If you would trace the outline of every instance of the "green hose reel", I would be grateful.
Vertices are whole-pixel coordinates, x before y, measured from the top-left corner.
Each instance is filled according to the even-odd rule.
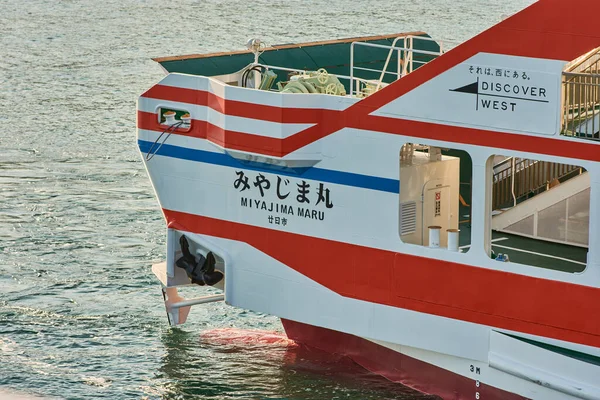
[[[281,93],[299,93],[310,94],[317,93],[333,95],[345,96],[346,92],[345,87],[341,84],[336,76],[328,74],[325,69],[322,68],[318,70],[306,73],[302,75],[295,75],[285,86],[279,83],[278,83]]]

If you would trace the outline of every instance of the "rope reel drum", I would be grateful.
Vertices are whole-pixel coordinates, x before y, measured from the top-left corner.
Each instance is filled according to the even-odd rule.
[[[328,74],[324,68],[320,68],[320,69],[302,74],[292,76],[289,82],[285,86],[281,83],[278,83],[281,93],[297,93],[312,94],[317,93],[342,96],[346,95],[345,87],[340,82],[336,76]]]

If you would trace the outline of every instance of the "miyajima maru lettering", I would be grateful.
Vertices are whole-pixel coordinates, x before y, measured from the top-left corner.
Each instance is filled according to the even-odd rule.
[[[263,200],[249,199],[251,198],[241,197],[240,202],[240,206],[244,207],[278,213],[289,215],[294,215],[294,208],[290,205],[283,204],[272,202],[267,202]]]
[[[235,171],[236,177],[233,183],[233,188],[242,193],[255,196],[249,197],[240,197],[240,206],[247,209],[262,211],[269,213],[267,220],[269,224],[287,226],[289,219],[275,216],[280,214],[299,217],[305,219],[324,221],[325,217],[325,210],[333,208],[334,204],[331,198],[331,190],[322,182],[313,184],[301,179],[292,180],[278,176],[272,185],[270,178],[261,173],[256,173],[252,180],[244,171]],[[277,196],[278,201],[267,200],[270,192],[272,197]],[[290,202],[294,202],[298,204],[295,208]],[[288,196],[295,190],[296,195]]]
[[[309,219],[317,220],[317,219],[322,221],[325,217],[325,215],[323,211],[311,210],[307,208],[304,208],[298,207],[298,216],[303,217]]]

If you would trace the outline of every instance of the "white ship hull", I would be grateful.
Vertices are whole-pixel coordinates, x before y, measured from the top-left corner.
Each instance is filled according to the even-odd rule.
[[[598,74],[566,71],[586,57],[600,58],[600,41],[594,27],[563,18],[564,6],[554,0],[542,0],[450,52],[431,51],[431,38],[422,33],[369,39],[394,41],[390,46],[351,40],[264,49],[257,40],[249,42],[256,61],[240,71],[207,76],[172,73],[141,96],[138,103],[138,143],[167,224],[167,261],[154,269],[162,284],[171,324],[184,323],[191,305],[221,300],[230,305],[280,317],[290,339],[346,355],[373,372],[444,399],[600,399],[600,228],[600,151],[596,132],[568,135],[575,119],[597,114],[597,101],[583,96],[590,84],[598,91]],[[531,219],[521,231],[529,238],[545,237],[565,245],[571,232],[571,242],[589,242],[589,251],[577,260],[502,244],[497,246],[512,256],[493,257],[492,229],[495,159],[531,160],[519,167],[512,163],[512,207],[517,210],[515,171],[545,165],[541,183],[523,188],[523,202],[538,190],[546,190],[544,210],[531,201],[516,222],[507,213],[505,227]],[[390,84],[356,77],[353,58],[349,76],[263,65],[258,59],[290,49],[325,54],[319,46],[345,46],[352,58],[358,45],[397,52],[397,81]],[[567,184],[553,193],[550,188],[564,184],[549,171],[555,165],[567,166],[568,173],[586,173],[575,197]],[[187,300],[178,296],[176,287],[193,283],[217,287],[223,293]],[[469,157],[468,202],[461,195],[463,159],[449,154],[447,148]],[[578,0],[570,8],[600,11],[600,5],[592,0]],[[430,47],[417,55],[412,42],[420,38]],[[223,59],[223,53],[205,57],[190,56],[190,60]],[[459,228],[469,236],[459,252]],[[279,91],[262,83],[279,79]],[[542,212],[555,218],[541,224],[538,218]],[[413,72],[414,56],[426,65]],[[519,254],[539,258],[530,265]],[[162,61],[181,63],[186,57]]]

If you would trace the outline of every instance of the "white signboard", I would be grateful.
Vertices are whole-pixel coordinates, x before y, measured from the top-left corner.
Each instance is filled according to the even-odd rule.
[[[373,115],[420,120],[486,129],[507,131],[517,133],[529,133],[551,135],[557,134],[560,120],[561,86],[561,77],[565,61],[536,59],[485,53],[481,53],[454,67],[379,109]]]

